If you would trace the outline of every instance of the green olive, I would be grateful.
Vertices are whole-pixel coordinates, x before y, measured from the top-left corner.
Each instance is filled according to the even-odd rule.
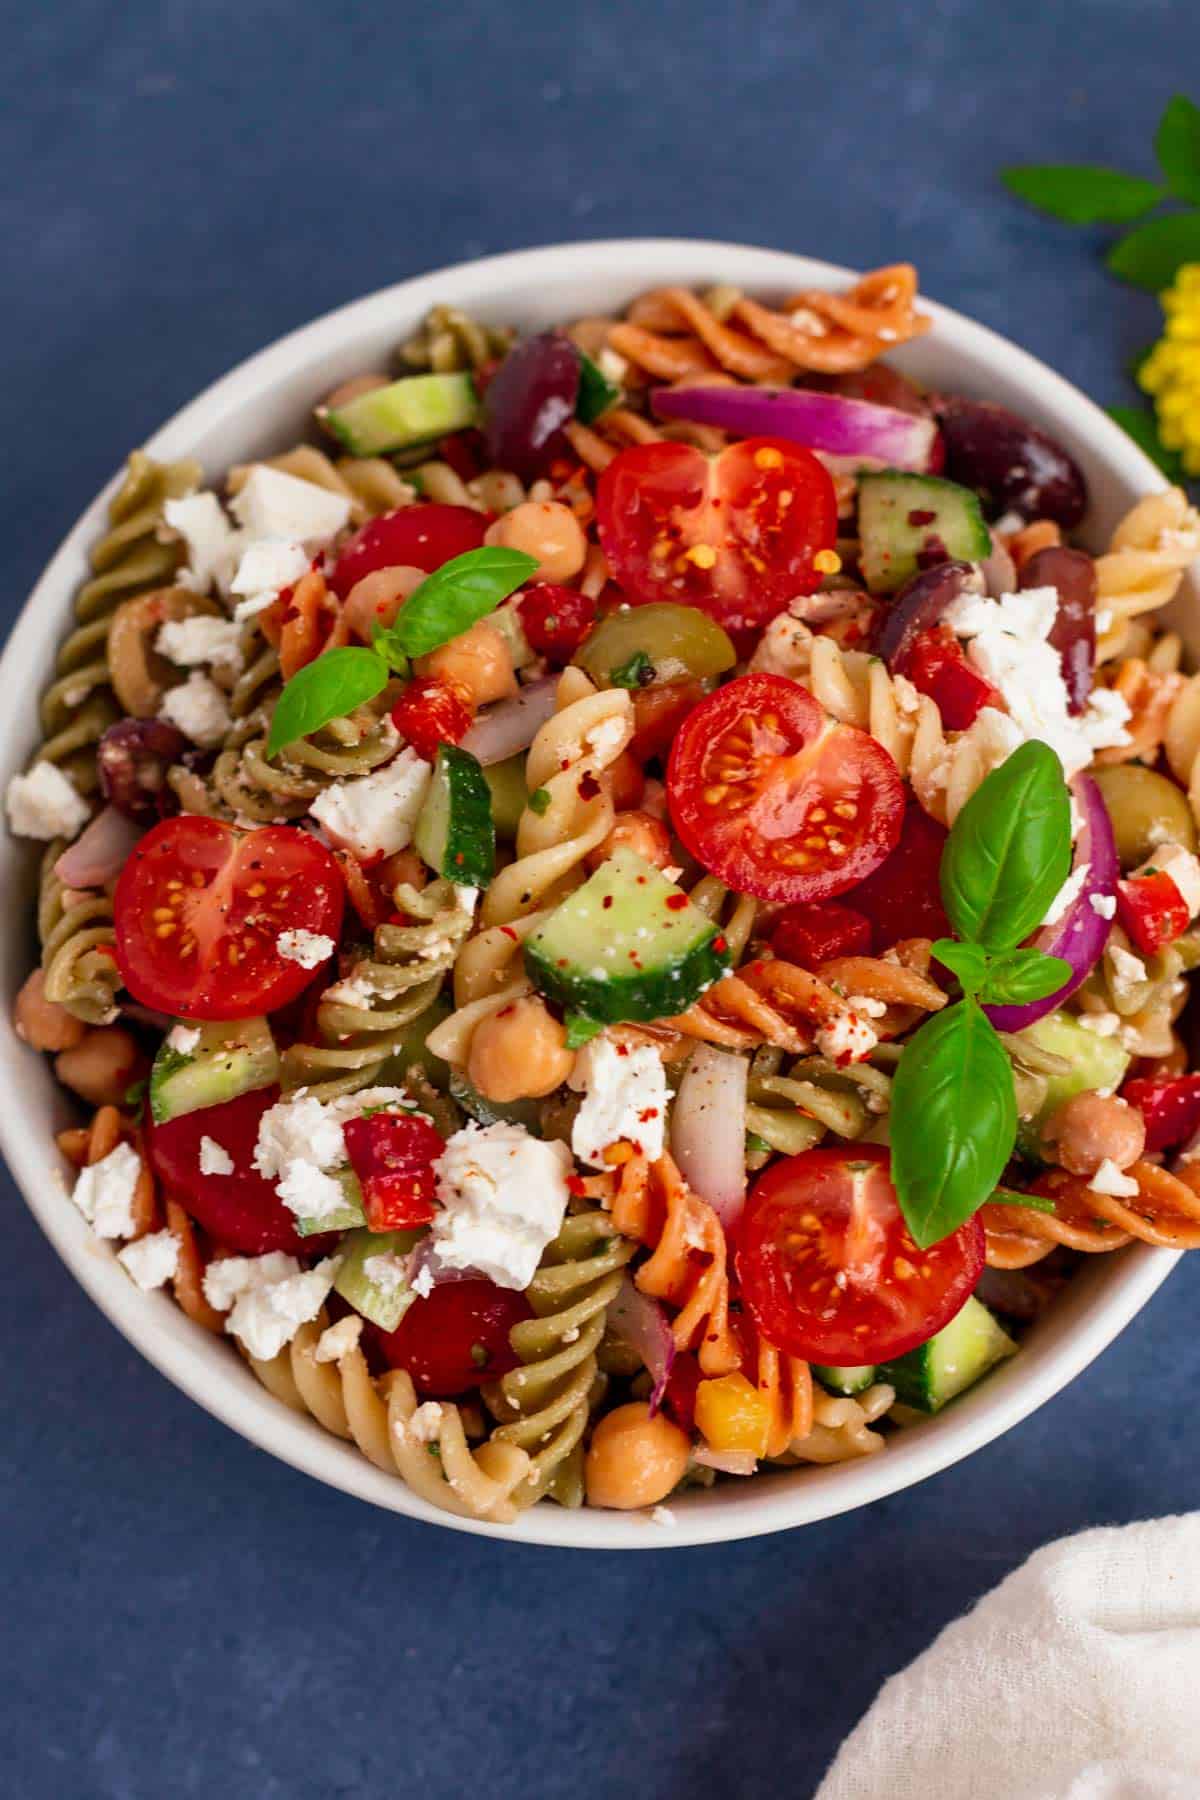
[[[1196,829],[1186,794],[1169,779],[1140,764],[1130,763],[1110,765],[1093,772],[1112,823],[1119,857],[1124,872],[1137,867],[1165,843],[1178,843],[1191,852],[1197,849]]]
[[[514,839],[521,816],[529,799],[525,777],[525,755],[519,754],[500,763],[484,767],[483,773],[491,795],[493,821],[498,837]]]
[[[663,602],[625,608],[607,614],[596,626],[573,659],[600,687],[621,686],[632,687],[689,678],[707,679],[725,672],[737,662],[734,647],[725,631],[702,611],[685,605]]]

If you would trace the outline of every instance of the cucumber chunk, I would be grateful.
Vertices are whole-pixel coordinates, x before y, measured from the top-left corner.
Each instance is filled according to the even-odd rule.
[[[579,384],[576,403],[576,415],[584,425],[590,425],[621,398],[622,391],[586,353],[580,352],[580,367]]]
[[[1073,1015],[1056,1011],[1013,1036],[1015,1044],[1027,1039],[1034,1047],[1065,1059],[1071,1065],[1065,1073],[1048,1076],[1044,1103],[1032,1119],[1019,1121],[1017,1146],[1028,1155],[1045,1160],[1042,1149],[1042,1132],[1049,1117],[1063,1102],[1086,1090],[1119,1088],[1130,1062],[1130,1054],[1113,1038],[1105,1038],[1085,1029]]]
[[[525,776],[525,754],[520,753],[502,762],[483,768],[484,778],[490,791],[493,823],[498,836],[513,839],[528,801],[528,792]]]
[[[459,1069],[451,1069],[448,1092],[468,1116],[484,1126],[502,1122],[521,1125],[533,1136],[541,1137],[540,1114],[540,1102],[533,1099],[524,1099],[508,1102],[491,1101],[481,1094]]]
[[[842,1396],[852,1396],[867,1390],[876,1380],[876,1369],[874,1365],[849,1366],[826,1366],[812,1365],[812,1373],[826,1390]]]
[[[182,1029],[195,1029],[200,1035],[195,1048],[185,1052],[171,1047],[167,1040],[160,1046],[150,1074],[149,1099],[152,1120],[159,1125],[182,1115],[230,1101],[248,1092],[273,1085],[279,1078],[280,1061],[268,1021],[262,1017],[229,1022],[212,1022]]]
[[[934,1413],[971,1386],[1000,1361],[1016,1353],[1017,1347],[992,1314],[973,1296],[951,1322],[926,1343],[878,1369],[879,1379],[894,1386],[898,1401],[923,1413]]]
[[[860,566],[870,591],[877,593],[895,592],[923,568],[945,560],[981,561],[991,553],[991,539],[978,497],[970,490],[940,477],[892,471],[864,472],[859,477]]]
[[[317,1217],[297,1216],[295,1221],[298,1234],[302,1237],[317,1235],[333,1231],[344,1231],[365,1225],[365,1217],[358,1180],[352,1169],[335,1171],[334,1177],[342,1188],[346,1202],[340,1210]]]
[[[557,907],[549,919],[525,941],[524,954],[527,971],[539,990],[569,1010],[605,1022],[651,1020],[684,1012],[710,986],[729,969],[731,958],[719,928],[674,884],[634,851],[619,848],[585,883]]]
[[[365,1318],[385,1331],[394,1331],[416,1297],[403,1274],[404,1261],[423,1234],[418,1231],[392,1231],[377,1233],[359,1229],[349,1232],[340,1244],[341,1262],[334,1280],[334,1289]],[[375,1258],[385,1259],[381,1267],[366,1268]]]
[[[456,745],[442,744],[438,749],[433,774],[414,835],[414,844],[419,854],[437,874],[457,884],[480,888],[491,882],[495,866],[495,829],[493,821],[491,789],[476,758]]]
[[[469,373],[409,376],[361,395],[341,407],[319,411],[321,421],[353,456],[373,456],[419,444],[466,428],[476,423],[480,405]]]

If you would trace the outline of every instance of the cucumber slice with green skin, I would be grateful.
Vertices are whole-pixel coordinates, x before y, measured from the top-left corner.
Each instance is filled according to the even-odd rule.
[[[952,1321],[926,1343],[878,1369],[878,1378],[894,1387],[898,1401],[921,1412],[932,1414],[970,1387],[999,1362],[1016,1353],[1017,1345],[995,1318],[976,1298],[971,1297]]]
[[[342,1187],[346,1203],[340,1210],[318,1217],[296,1217],[296,1228],[299,1235],[303,1237],[334,1231],[342,1231],[365,1225],[365,1216],[361,1199],[361,1192],[357,1177],[350,1168],[335,1172],[334,1177]]]
[[[525,776],[525,755],[520,753],[504,762],[490,765],[483,769],[484,778],[490,791],[493,823],[498,836],[511,839],[515,836],[520,819],[528,802],[528,791]]]
[[[440,744],[430,785],[413,837],[418,852],[437,874],[459,885],[484,887],[491,881],[495,867],[495,829],[493,821],[491,791],[478,760],[457,745]]]
[[[1045,1161],[1042,1133],[1051,1113],[1065,1101],[1084,1091],[1119,1088],[1131,1060],[1130,1055],[1114,1038],[1103,1038],[1085,1029],[1073,1015],[1057,1011],[1014,1035],[1014,1044],[1026,1039],[1036,1048],[1063,1058],[1071,1065],[1066,1072],[1046,1077],[1046,1094],[1042,1106],[1032,1119],[1019,1121],[1017,1145],[1026,1154]]]
[[[470,1117],[480,1124],[489,1125],[502,1122],[522,1125],[532,1136],[541,1137],[539,1101],[528,1099],[503,1103],[489,1100],[479,1092],[459,1069],[451,1069],[448,1092]]]
[[[349,1231],[339,1246],[341,1262],[334,1280],[334,1289],[365,1318],[385,1331],[394,1331],[416,1297],[404,1276],[402,1266],[423,1233],[416,1231],[394,1231],[373,1233],[365,1229]],[[366,1267],[376,1258],[383,1258],[388,1280],[377,1279],[382,1271],[373,1268],[369,1275]]]
[[[922,569],[947,560],[979,561],[991,553],[991,537],[976,493],[940,477],[892,471],[860,473],[858,492],[858,516],[861,545],[860,565],[869,589],[875,593],[894,593]]]
[[[212,1022],[191,1027],[184,1021],[181,1028],[199,1032],[197,1047],[186,1052],[172,1048],[167,1041],[160,1046],[149,1077],[149,1101],[152,1120],[159,1125],[188,1113],[228,1102],[248,1092],[273,1085],[279,1079],[280,1061],[267,1019],[253,1018],[230,1022]]]
[[[588,880],[557,907],[549,919],[525,941],[524,956],[528,974],[540,991],[569,1010],[602,1021],[651,1020],[681,1013],[730,968],[731,957],[719,928],[674,884],[634,851],[619,848]]]
[[[852,1396],[863,1392],[873,1384],[876,1378],[876,1369],[874,1365],[851,1366],[826,1366],[812,1365],[812,1373],[827,1390],[842,1396]]]
[[[410,376],[361,395],[341,407],[319,411],[320,419],[352,456],[373,456],[399,450],[459,431],[478,422],[479,404],[471,376],[464,373]]]
[[[582,423],[590,425],[622,397],[622,389],[609,379],[596,362],[580,351],[580,374],[576,405],[576,415]]]

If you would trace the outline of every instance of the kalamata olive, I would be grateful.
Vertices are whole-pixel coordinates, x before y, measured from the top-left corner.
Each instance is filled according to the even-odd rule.
[[[875,645],[877,654],[893,669],[902,661],[916,636],[939,623],[946,609],[966,592],[982,592],[982,579],[976,566],[963,561],[950,561],[918,573],[899,592],[887,608]]]
[[[101,788],[107,800],[120,811],[133,818],[154,814],[161,809],[166,793],[166,776],[169,765],[178,759],[187,746],[183,735],[171,725],[156,719],[124,719],[105,731],[97,747],[97,761]]]
[[[1023,566],[1020,576],[1021,589],[1053,587],[1058,595],[1058,610],[1049,640],[1060,653],[1070,712],[1077,715],[1085,710],[1091,690],[1095,655],[1095,613],[1097,586],[1094,561],[1085,551],[1056,545],[1035,553]]]
[[[1072,457],[1044,432],[1001,406],[954,395],[938,395],[934,405],[945,443],[947,478],[976,490],[995,516],[1013,510],[1025,519],[1050,518],[1067,530],[1077,526],[1086,510],[1087,494],[1084,476]]]
[[[545,332],[520,342],[506,355],[486,389],[484,431],[489,456],[494,464],[529,481],[542,473],[550,459],[566,446],[560,430],[575,411],[581,367],[578,349],[559,332]]]

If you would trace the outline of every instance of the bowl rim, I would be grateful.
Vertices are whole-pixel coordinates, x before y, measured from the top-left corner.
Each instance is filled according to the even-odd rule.
[[[0,1147],[28,1207],[67,1267],[122,1335],[175,1386],[256,1447],[334,1488],[424,1522],[516,1544],[595,1549],[659,1549],[735,1541],[829,1518],[912,1486],[979,1449],[1035,1411],[1081,1372],[1136,1314],[1171,1271],[1180,1254],[1133,1245],[1094,1282],[1104,1290],[1067,1329],[1021,1354],[1021,1380],[1004,1381],[1005,1370],[935,1419],[907,1429],[879,1456],[755,1480],[749,1492],[720,1488],[671,1501],[674,1529],[660,1529],[647,1514],[535,1506],[507,1527],[435,1510],[351,1447],[277,1401],[223,1345],[186,1320],[167,1296],[139,1291],[64,1198],[65,1186],[53,1144],[23,1129],[16,1108],[0,1108]],[[452,264],[371,292],[285,334],[220,377],[170,417],[144,444],[149,455],[167,458],[191,454],[199,438],[322,355],[345,352],[395,316],[415,319],[438,300],[485,308],[492,293],[516,282],[626,281],[630,292],[665,282],[704,279],[683,269],[720,271],[724,278],[757,288],[844,285],[856,275],[840,265],[772,249],[715,240],[655,237],[595,240],[539,246]],[[1157,468],[1100,408],[1049,367],[998,333],[922,295],[920,304],[935,320],[935,335],[987,372],[1002,363],[1006,378],[1037,394],[1038,406],[1073,415],[1075,428],[1131,497],[1158,491],[1166,484]],[[0,692],[20,693],[60,637],[88,544],[100,533],[119,471],[85,509],[48,563],[12,628],[0,662]],[[26,761],[22,715],[14,709],[0,728],[3,779]],[[6,1017],[0,1037],[0,1071],[28,1084],[28,1054]]]

